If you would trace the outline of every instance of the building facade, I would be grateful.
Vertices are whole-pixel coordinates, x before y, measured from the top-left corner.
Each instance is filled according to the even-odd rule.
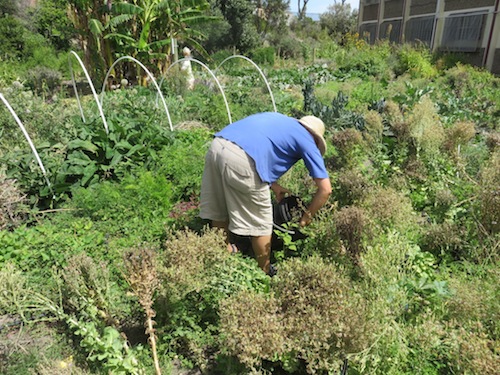
[[[463,53],[469,63],[486,68],[496,74],[500,74],[500,0],[361,0],[359,7],[358,29],[361,36],[373,44],[378,39],[387,39],[395,43],[423,43],[427,45],[434,51]]]

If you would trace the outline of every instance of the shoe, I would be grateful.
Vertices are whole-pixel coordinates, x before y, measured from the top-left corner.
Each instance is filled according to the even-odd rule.
[[[277,274],[277,270],[276,266],[275,266],[272,264],[270,264],[268,275],[268,276],[273,277]]]
[[[231,249],[230,253],[232,254],[236,254],[238,253],[238,249],[236,245],[234,244],[230,244]]]

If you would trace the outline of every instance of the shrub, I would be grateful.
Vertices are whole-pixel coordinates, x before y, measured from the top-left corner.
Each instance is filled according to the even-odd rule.
[[[372,110],[365,113],[365,127],[363,135],[368,144],[372,147],[377,146],[381,142],[384,129],[383,120],[381,115],[376,111]]]
[[[204,159],[209,146],[210,135],[210,131],[202,127],[203,128],[181,130],[177,131],[175,139],[172,144],[166,146],[158,153],[159,159],[158,166],[155,173],[165,176],[172,184],[174,201],[188,201],[194,196],[198,196],[201,185],[201,178],[203,173]]]
[[[36,94],[41,95],[48,95],[50,96],[56,92],[59,88],[61,80],[61,75],[59,72],[49,68],[43,67],[36,67],[27,72],[27,76],[28,74],[27,84]]]
[[[450,322],[450,330],[445,337],[444,344],[447,348],[446,356],[448,360],[450,371],[462,371],[465,373],[493,375],[497,373],[500,361],[498,353],[495,353],[495,341],[490,339],[484,334],[482,325],[480,323],[472,324],[467,328],[460,326],[458,322]]]
[[[272,47],[261,47],[263,48],[258,48],[251,51],[250,56],[255,63],[259,65],[264,64],[272,66],[274,65],[275,51],[276,50]]]
[[[475,122],[478,127],[488,129],[494,130],[498,128],[498,121],[495,120],[500,112],[500,103],[498,97],[498,88],[500,85],[500,80],[491,73],[483,69],[463,64],[457,64],[456,66],[445,71],[443,76],[441,85],[442,89],[435,93],[439,107],[440,114],[447,117],[450,121],[465,120],[471,120]]]
[[[454,260],[463,259],[466,254],[466,246],[464,229],[459,226],[458,223],[450,222],[442,222],[444,223],[430,224],[423,227],[422,237],[420,241],[420,245],[424,251],[428,251],[440,259],[449,260]]]
[[[276,48],[278,56],[284,59],[290,59],[294,58],[294,59],[299,57],[301,52],[301,47],[299,42],[294,38],[287,35],[283,36],[284,35],[279,35],[279,37],[275,39],[271,40],[272,45]]]
[[[174,185],[161,175],[154,175],[150,172],[144,171],[138,171],[137,175],[129,175],[119,182],[112,182],[106,181],[87,188],[74,189],[70,207],[77,210],[80,215],[84,215],[94,221],[100,229],[109,234],[126,234],[134,236],[138,236],[144,240],[155,240],[164,235],[165,225],[174,222],[169,216],[173,206]]]
[[[367,48],[362,47],[355,53],[351,53],[345,56],[346,57],[339,62],[339,69],[340,71],[366,78],[367,77],[376,77],[380,79],[385,79],[390,80],[393,76],[391,53],[391,47],[389,43],[382,42],[374,46],[371,46]],[[356,47],[360,44],[357,42]]]
[[[25,49],[26,42],[24,36],[25,32],[27,32],[18,19],[10,15],[2,15],[0,18],[0,56],[4,59],[10,59],[14,60],[23,57],[23,52]]]
[[[360,255],[363,250],[362,242],[367,233],[367,223],[368,219],[365,210],[359,207],[353,206],[347,206],[349,207],[344,207],[334,214],[334,219],[336,231],[339,237],[343,242],[347,250],[347,251],[355,265],[359,265]]]
[[[432,56],[427,47],[420,49],[414,48],[404,44],[400,49],[398,55],[398,59],[399,65],[396,69],[396,73],[400,75],[407,72],[414,78],[420,77],[428,79],[434,78],[437,74],[437,70],[431,60]]]
[[[14,180],[8,179],[4,175],[0,170],[0,230],[8,229],[15,227],[21,223],[25,217],[26,213],[25,200],[26,197],[20,192]]]
[[[209,282],[209,276],[206,271],[210,269],[217,263],[222,262],[229,256],[222,234],[215,231],[210,231],[201,236],[191,231],[179,231],[170,235],[164,246],[166,250],[162,275],[169,295],[173,297],[180,297],[194,290],[199,291]]]
[[[431,155],[437,153],[444,140],[444,131],[437,113],[437,109],[431,99],[426,95],[420,102],[416,104],[406,120],[409,128],[410,136],[416,149],[417,156],[421,152]]]
[[[476,134],[474,123],[467,121],[460,121],[455,123],[450,127],[445,130],[445,135],[446,139],[444,143],[445,149],[449,152],[456,153],[458,152],[457,147],[466,145]]]
[[[370,222],[374,225],[373,231],[388,230],[392,228],[396,228],[407,233],[411,229],[415,229],[416,220],[410,199],[401,192],[399,192],[392,188],[376,187],[368,192],[364,197],[360,205],[365,209]]]
[[[450,288],[453,292],[453,294],[447,303],[446,320],[455,320],[460,325],[465,327],[474,322],[479,322],[483,327],[483,331],[489,339],[498,340],[500,336],[500,325],[498,324],[500,317],[500,306],[499,292],[497,287],[499,272],[496,266],[482,266],[481,267],[474,266],[467,262],[463,262],[464,268],[453,267],[453,273],[449,280]]]
[[[492,153],[496,151],[500,150],[500,132],[490,132],[492,133],[487,133],[486,136],[485,142],[488,148]]]
[[[337,181],[334,185],[335,193],[335,198],[341,207],[351,205],[355,203],[361,199],[367,191],[370,184],[367,177],[365,177],[358,169],[344,169],[338,172]]]
[[[364,340],[369,334],[366,323],[366,304],[351,282],[334,266],[326,263],[319,258],[314,257],[305,261],[294,259],[281,263],[278,275],[272,279],[272,287],[275,292],[275,297],[266,297],[246,293],[232,296],[222,304],[221,315],[221,330],[225,333],[226,349],[228,353],[236,356],[249,367],[261,365],[262,361],[278,362],[287,373],[294,373],[303,365],[308,373],[320,373],[340,367],[346,355],[362,348],[368,344]]]
[[[279,302],[275,297],[244,291],[232,296],[225,300],[221,301],[220,312],[221,318],[220,325],[224,352],[235,357],[248,368],[254,368],[262,366],[262,360],[273,360],[277,357],[283,356],[285,350],[284,329],[282,322],[283,317],[280,311]]]
[[[341,167],[348,168],[355,167],[358,165],[364,144],[362,133],[358,130],[351,128],[338,131],[333,133],[331,137],[331,142],[337,151],[337,155],[333,157],[333,163],[335,167]]]
[[[383,112],[389,123],[389,124],[398,123],[399,123],[403,121],[403,115],[400,108],[398,104],[392,100],[387,100],[385,103],[384,110]]]
[[[123,301],[119,301],[123,295],[122,291],[117,289],[111,273],[107,264],[103,262],[97,263],[92,258],[85,254],[78,254],[69,257],[67,264],[62,270],[60,276],[63,282],[61,283],[63,303],[66,312],[78,316],[78,319],[89,321],[100,320],[103,324],[108,325],[118,326],[124,318],[123,312],[120,308],[120,304],[123,309]]]
[[[500,221],[498,215],[500,211],[500,194],[499,190],[500,184],[500,152],[496,152],[492,154],[491,158],[484,166],[481,172],[480,183],[478,187],[477,209],[479,218],[484,229],[488,234],[496,234],[500,232]]]
[[[269,278],[258,266],[255,260],[236,255],[232,255],[228,252],[221,230],[206,230],[200,235],[188,229],[169,234],[161,260],[162,264],[159,270],[159,276],[163,281],[160,287],[156,308],[158,325],[166,327],[166,332],[158,336],[165,347],[202,368],[206,369],[211,356],[219,347],[219,306],[222,301],[243,291],[251,293],[267,293],[269,289]]]
[[[332,264],[328,264],[319,258],[313,257],[305,261],[293,259],[281,264],[278,276],[273,279],[273,286],[279,303],[284,331],[285,350],[288,354],[288,358],[304,361],[308,373],[319,373],[340,367],[346,355],[357,351],[370,345],[367,340],[370,333],[367,323],[366,312],[366,302],[357,291],[355,286]]]

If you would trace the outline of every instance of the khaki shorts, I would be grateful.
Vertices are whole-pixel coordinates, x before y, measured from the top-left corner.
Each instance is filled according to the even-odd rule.
[[[200,218],[230,223],[228,229],[235,234],[245,236],[258,236],[271,235],[273,226],[272,207],[269,185],[261,180],[256,170],[254,161],[238,145],[217,136],[213,141],[206,156],[201,191]]]

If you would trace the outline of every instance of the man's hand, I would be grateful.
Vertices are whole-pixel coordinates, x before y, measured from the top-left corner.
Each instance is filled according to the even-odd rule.
[[[300,226],[303,227],[308,226],[312,221],[312,216],[310,211],[308,210],[306,210],[300,220]]]
[[[271,188],[275,195],[278,202],[279,202],[288,195],[290,195],[293,193],[289,190],[284,188],[275,182],[271,184]]]
[[[303,227],[308,225],[312,222],[312,218],[321,207],[325,204],[328,199],[330,195],[332,190],[330,180],[327,178],[319,179],[321,178],[315,178],[314,180],[317,186],[317,190],[308,208],[304,213],[300,221],[300,225]]]

